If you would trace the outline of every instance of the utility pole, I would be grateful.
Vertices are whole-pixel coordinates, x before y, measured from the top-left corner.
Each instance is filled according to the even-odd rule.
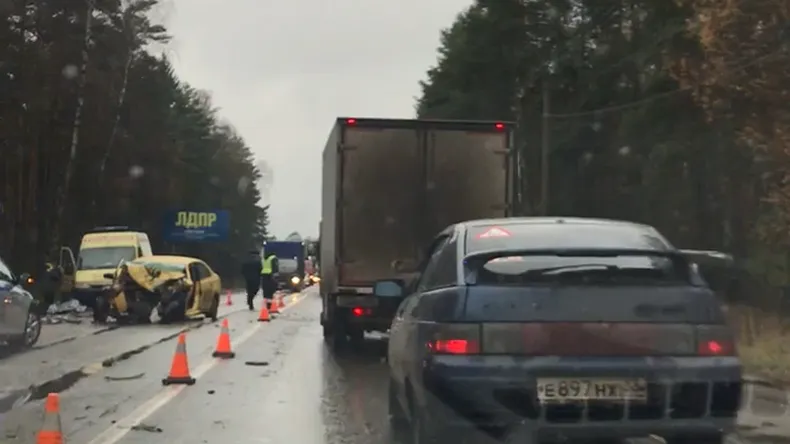
[[[550,91],[548,81],[544,80],[542,83],[542,129],[541,134],[542,138],[541,153],[541,202],[540,204],[541,214],[545,216],[548,215],[549,207],[549,185],[550,165],[549,161],[550,145]]]

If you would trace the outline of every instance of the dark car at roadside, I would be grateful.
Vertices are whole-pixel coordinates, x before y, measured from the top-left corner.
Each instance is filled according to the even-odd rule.
[[[391,425],[396,435],[408,436],[411,442],[446,442],[473,426],[496,438],[533,442],[604,440],[659,435],[669,444],[719,444],[733,428],[740,401],[742,371],[731,330],[726,325],[720,303],[691,262],[653,227],[627,222],[574,218],[514,218],[465,222],[451,226],[438,235],[428,250],[418,280],[407,289],[398,281],[378,281],[373,291],[383,297],[405,296],[391,327],[388,353]]]
[[[33,282],[29,274],[25,273],[18,275],[14,274],[8,265],[0,257],[0,349],[4,348],[16,351],[32,347],[36,344],[40,336],[42,324],[37,302],[25,287]]]

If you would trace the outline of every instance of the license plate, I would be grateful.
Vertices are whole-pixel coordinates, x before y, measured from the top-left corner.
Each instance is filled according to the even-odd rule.
[[[363,307],[367,308],[372,307],[376,307],[378,304],[378,299],[372,296],[358,296],[338,295],[336,305],[343,307]]]
[[[647,382],[643,379],[614,379],[592,378],[538,378],[537,383],[538,400],[543,403],[553,403],[574,402],[591,400],[614,401],[647,401]]]

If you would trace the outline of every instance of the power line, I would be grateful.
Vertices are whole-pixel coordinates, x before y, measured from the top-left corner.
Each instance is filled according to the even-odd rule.
[[[638,107],[647,103],[690,91],[704,84],[699,84],[686,86],[670,91],[655,94],[638,100],[617,105],[609,106],[591,110],[572,113],[549,114],[545,116],[553,119],[560,118],[571,118],[592,116]],[[757,57],[740,66],[733,68],[735,70],[742,70],[759,63],[781,52],[785,51],[785,47],[783,46],[775,50]]]
[[[653,95],[636,101],[628,102],[623,104],[600,108],[593,110],[573,113],[553,114],[548,114],[547,117],[554,118],[569,118],[590,116],[637,107],[643,104],[651,102],[666,97],[678,94],[683,92],[690,91],[693,87],[689,86],[666,92]]]

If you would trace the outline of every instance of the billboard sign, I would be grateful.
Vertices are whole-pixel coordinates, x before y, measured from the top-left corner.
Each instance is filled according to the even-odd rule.
[[[224,210],[201,211],[181,210],[176,210],[166,213],[164,220],[164,229],[163,231],[165,240],[169,242],[219,242],[228,240],[230,228],[230,216],[228,211]]]

